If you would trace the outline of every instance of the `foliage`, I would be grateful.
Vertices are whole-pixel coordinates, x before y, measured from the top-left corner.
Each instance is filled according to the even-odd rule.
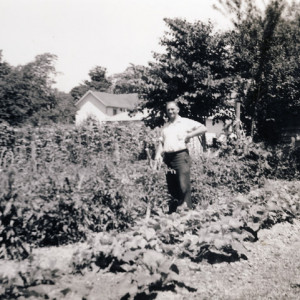
[[[27,260],[22,263],[10,261],[7,266],[5,263],[1,265],[1,269],[0,280],[1,283],[0,292],[1,299],[15,299],[23,296],[29,298],[33,297],[36,298],[43,297],[44,294],[41,290],[37,291],[33,290],[36,286],[38,288],[42,286],[49,286],[49,291],[53,289],[53,287],[57,281],[61,278],[62,274],[60,270],[53,268],[46,268],[42,266],[42,262],[39,258],[37,262],[31,253]]]
[[[242,118],[246,125],[247,132],[257,139],[274,143],[279,141],[282,127],[289,125],[290,116],[295,114],[294,118],[299,118],[299,59],[299,6],[295,3],[290,4],[282,0],[271,0],[264,9],[259,9],[257,3],[249,0],[227,1],[220,0],[220,9],[230,14],[233,21],[234,28],[231,34],[231,53],[234,78],[237,93],[236,98],[242,100],[243,104]]]
[[[4,77],[9,74],[11,70],[11,66],[7,63],[2,60],[2,50],[0,50],[0,80],[3,80]]]
[[[268,179],[277,176],[281,178],[296,179],[291,170],[294,163],[291,155],[283,159],[287,151],[277,148],[276,152],[256,144],[233,143],[225,145],[218,151],[205,153],[192,164],[192,196],[195,209],[191,211],[182,206],[175,214],[166,214],[169,197],[166,187],[164,166],[158,171],[151,170],[147,160],[146,146],[151,154],[158,133],[142,125],[133,124],[125,126],[118,124],[108,126],[91,123],[78,128],[64,127],[25,128],[17,129],[1,124],[0,197],[0,258],[30,260],[33,248],[82,242],[72,261],[73,274],[84,274],[88,272],[123,273],[124,277],[118,288],[123,299],[154,299],[159,291],[178,292],[180,288],[190,292],[196,291],[197,286],[191,286],[184,276],[182,265],[183,259],[198,263],[205,261],[209,263],[230,262],[248,258],[244,241],[257,241],[259,230],[270,227],[278,222],[289,221],[299,217],[299,181],[273,181]],[[33,295],[32,288],[36,285],[54,285],[60,277],[54,269],[45,270],[38,265],[20,271],[10,279],[6,276],[0,278],[2,283],[1,292],[4,298]]]
[[[106,272],[118,272],[127,273],[123,282],[119,287],[119,291],[124,291],[124,299],[135,299],[142,294],[155,297],[156,290],[171,290],[175,292],[177,287],[183,287],[195,292],[194,287],[189,287],[182,276],[177,276],[181,274],[180,259],[186,257],[195,262],[206,260],[210,263],[216,263],[224,261],[231,262],[241,259],[247,259],[243,241],[257,241],[259,230],[273,225],[278,222],[289,221],[299,215],[299,196],[297,192],[300,184],[283,182],[280,187],[276,182],[269,181],[263,189],[257,189],[244,196],[240,195],[232,199],[224,197],[218,202],[193,211],[183,209],[172,215],[167,215],[158,210],[152,216],[138,221],[136,225],[121,233],[109,233],[103,232],[91,239],[87,248],[74,254],[73,264],[76,272],[83,272],[100,269]]]
[[[56,106],[49,111],[47,116],[39,115],[40,119],[44,118],[44,122],[40,121],[41,126],[42,125],[49,124],[49,121],[52,121],[53,123],[64,124],[73,124],[75,119],[76,111],[76,106],[74,105],[74,101],[71,95],[67,93],[56,90],[55,89],[54,93],[56,100],[57,98],[57,102]]]
[[[238,139],[236,133],[234,133],[231,138],[230,136],[224,141],[219,143],[217,152],[219,156],[224,156],[231,160],[233,157],[237,160],[243,162],[243,168],[248,171],[241,174],[247,174],[249,181],[263,184],[265,178],[269,178],[286,179],[291,180],[300,178],[299,149],[288,144],[279,144],[275,147],[265,143],[254,143],[252,139],[242,134],[241,133]]]
[[[152,127],[163,124],[163,114],[165,102],[174,100],[178,101],[181,106],[181,115],[202,121],[205,117],[213,115],[217,109],[226,107],[226,101],[230,88],[230,67],[228,64],[227,40],[226,35],[213,32],[213,26],[210,24],[205,24],[199,21],[194,23],[190,23],[184,20],[178,19],[164,19],[169,29],[169,30],[161,40],[161,45],[165,47],[165,52],[162,54],[155,53],[154,57],[157,62],[151,62],[142,79],[143,80],[140,92],[141,98],[145,100],[141,105],[141,109],[146,108],[151,109],[151,113],[146,123]]]
[[[5,62],[1,62],[2,58],[0,55],[0,119],[5,121],[14,126],[18,126],[26,124],[40,125],[49,124],[57,122],[61,122],[66,123],[66,118],[69,123],[73,121],[75,114],[75,108],[74,104],[68,96],[53,89],[52,87],[56,73],[54,65],[56,60],[56,56],[50,53],[46,53],[41,55],[36,56],[34,61],[30,62],[24,66],[12,67]]]
[[[8,122],[13,125],[17,125],[26,122],[37,112],[48,110],[54,106],[56,102],[56,100],[51,92],[52,76],[55,72],[53,65],[56,58],[54,55],[47,53],[42,55],[38,55],[33,62],[31,62],[26,65],[12,69],[8,74],[4,76],[0,86],[1,110],[0,118]]]
[[[92,232],[123,230],[133,225],[139,216],[154,213],[160,206],[165,212],[169,199],[165,182],[164,166],[158,173],[151,172],[147,160],[146,148],[152,149],[158,133],[145,127],[112,125],[108,126],[92,124],[76,128],[65,127],[13,129],[6,125],[1,126],[1,181],[0,206],[2,214],[2,257],[20,258],[28,256],[28,244],[39,246],[58,245],[83,240]],[[193,202],[195,206],[207,207],[216,203],[226,194],[230,195],[249,192],[253,186],[263,186],[266,179],[276,177],[292,179],[300,174],[294,167],[294,156],[286,157],[285,164],[278,149],[277,156],[254,144],[247,147],[247,152],[241,152],[242,147],[228,145],[218,152],[205,154],[194,162],[192,169]]]
[[[180,19],[164,19],[169,29],[161,39],[161,44],[165,49],[164,54],[154,53],[155,62],[150,62],[148,67],[143,70],[140,83],[139,94],[144,101],[140,104],[140,109],[149,108],[151,112],[145,123],[152,127],[163,125],[164,115],[164,106],[167,101],[175,100],[179,102],[182,115],[201,121],[208,116],[217,115],[223,119],[229,118],[225,112],[229,110],[232,100],[238,100],[242,102],[242,120],[246,126],[247,134],[252,136],[256,141],[266,141],[270,143],[278,143],[282,133],[282,128],[289,126],[299,126],[299,63],[299,4],[282,0],[269,0],[266,5],[261,5],[257,1],[243,0],[231,0],[227,1],[219,0],[219,4],[216,8],[231,18],[233,25],[233,29],[221,33],[215,32],[212,25],[199,22],[190,23]]]
[[[137,93],[139,90],[142,83],[142,77],[146,68],[146,67],[139,65],[130,64],[130,66],[126,68],[124,72],[117,74],[112,75],[109,79],[112,83],[112,85],[111,89],[114,94],[122,94]]]
[[[3,221],[2,232],[4,236],[1,243],[4,247],[11,245],[6,236],[12,223],[14,234],[9,233],[13,238],[18,237],[16,244],[12,243],[12,249],[18,248],[19,239],[24,246],[28,243],[41,246],[50,245],[59,245],[84,239],[89,231],[97,232],[102,230],[123,229],[129,226],[138,215],[144,212],[150,187],[143,186],[146,182],[142,179],[147,172],[145,163],[136,168],[127,168],[128,161],[135,161],[143,154],[144,150],[139,135],[132,133],[128,127],[120,128],[101,127],[93,128],[83,128],[65,130],[58,128],[54,131],[50,128],[39,129],[15,130],[4,126],[1,157],[1,181],[0,206],[2,211],[9,215]],[[140,198],[134,200],[130,199],[133,191],[137,193],[140,189]],[[19,257],[12,252],[4,255],[4,257]],[[121,154],[121,144],[128,145]],[[152,135],[147,135],[150,140]]]
[[[11,171],[8,175],[8,181],[7,183],[8,187],[5,187],[2,183],[1,188],[6,188],[7,192],[1,192],[0,205],[0,258],[7,257],[21,259],[28,257],[29,253],[29,247],[25,245],[20,237],[21,232],[24,225],[23,213],[21,209],[15,204],[15,199],[18,197],[13,189],[13,176]]]
[[[182,208],[176,213],[171,215],[164,214],[158,207],[151,215],[138,219],[135,225],[122,232],[113,231],[109,232],[101,232],[89,237],[87,243],[74,245],[76,250],[71,261],[74,274],[78,274],[78,281],[82,280],[81,276],[89,273],[95,277],[100,271],[102,274],[115,273],[123,274],[116,284],[120,298],[125,299],[155,299],[159,291],[168,291],[176,293],[183,289],[189,292],[195,292],[198,287],[190,285],[189,279],[184,272],[183,266],[188,263],[187,259],[199,263],[204,260],[210,263],[231,262],[241,259],[247,259],[247,249],[243,246],[244,241],[257,241],[259,230],[270,227],[276,223],[286,221],[292,222],[293,218],[299,217],[299,182],[268,181],[263,188],[252,190],[249,194],[236,196],[233,198],[224,196],[218,202],[206,207],[199,206],[193,212]],[[61,298],[72,291],[64,292],[55,285],[61,279],[62,273],[53,266],[43,263],[39,259],[33,265],[31,255],[27,261],[28,266],[8,272],[1,273],[1,298],[8,299],[17,296],[36,296],[40,294],[47,295],[61,293]],[[40,288],[32,289],[38,284]]]
[[[106,73],[106,68],[99,66],[97,66],[90,70],[88,74],[90,78],[90,80],[86,80],[81,84],[73,88],[70,92],[74,100],[79,100],[88,90],[92,90],[102,92],[108,91],[111,85],[111,81],[107,78]]]

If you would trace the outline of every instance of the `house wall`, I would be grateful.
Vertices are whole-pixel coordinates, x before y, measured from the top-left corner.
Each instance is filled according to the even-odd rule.
[[[206,124],[205,124],[207,128],[207,132],[209,133],[213,133],[217,136],[221,134],[223,130],[224,126],[224,123],[221,121],[218,122],[213,125],[212,119],[208,118],[207,120],[206,118]]]
[[[118,114],[125,111],[125,110],[124,108],[120,109],[122,108],[111,107],[107,107],[106,109],[106,113],[108,116],[112,116],[114,115],[113,110],[115,109],[117,110],[117,114]]]
[[[93,95],[89,94],[84,98],[84,100],[78,104],[78,110],[76,114],[76,125],[80,124],[89,117],[93,117],[100,121],[103,121],[107,116],[105,112],[106,112],[106,107],[96,99]]]

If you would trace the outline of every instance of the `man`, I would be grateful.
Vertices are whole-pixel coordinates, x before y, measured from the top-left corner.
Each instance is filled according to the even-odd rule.
[[[177,207],[181,205],[185,202],[190,209],[192,209],[190,175],[190,168],[191,160],[187,148],[187,144],[191,138],[204,134],[207,130],[205,126],[198,122],[187,118],[182,118],[179,114],[180,109],[176,102],[172,101],[167,103],[166,110],[169,121],[164,125],[156,152],[155,160],[156,164],[160,164],[162,160],[162,155],[164,155],[164,161],[169,169],[166,175],[166,178],[169,192],[174,199],[169,203],[169,213],[176,212]]]

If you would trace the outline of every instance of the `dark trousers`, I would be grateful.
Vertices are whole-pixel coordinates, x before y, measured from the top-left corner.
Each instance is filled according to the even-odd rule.
[[[166,178],[169,192],[173,198],[169,204],[169,213],[175,212],[178,206],[182,205],[185,201],[189,208],[192,208],[191,197],[190,171],[191,160],[187,149],[176,152],[170,153],[165,153],[164,161],[168,167],[168,170],[166,174]]]

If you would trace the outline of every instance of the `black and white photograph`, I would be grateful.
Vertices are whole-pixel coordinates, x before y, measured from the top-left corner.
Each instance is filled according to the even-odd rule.
[[[0,0],[0,299],[7,300],[153,300],[293,300],[300,299],[300,0]]]

